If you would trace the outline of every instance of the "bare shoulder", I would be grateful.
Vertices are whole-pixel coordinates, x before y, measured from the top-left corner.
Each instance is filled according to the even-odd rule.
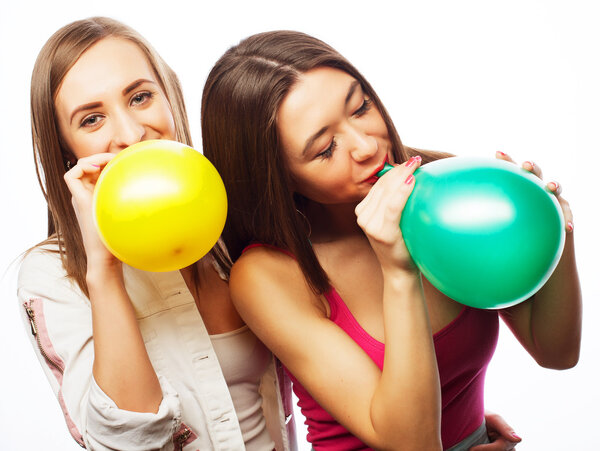
[[[326,316],[320,296],[311,290],[297,262],[292,256],[273,248],[258,247],[247,251],[237,260],[232,269],[230,279],[230,294],[236,308],[244,320],[257,335],[277,353],[279,345],[286,342],[285,336],[294,341],[306,327],[311,327],[315,322],[322,321]]]
[[[306,298],[318,298],[309,287],[303,274],[296,260],[290,255],[280,250],[264,246],[249,249],[237,260],[232,269],[230,279],[230,289],[236,302],[247,300],[251,302],[258,302],[266,297],[272,300],[274,296],[279,296],[284,300],[303,300],[306,304]]]

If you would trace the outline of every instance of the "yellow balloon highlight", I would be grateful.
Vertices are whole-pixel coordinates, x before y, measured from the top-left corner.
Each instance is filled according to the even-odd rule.
[[[220,176],[214,167],[201,153],[186,145],[177,142],[164,140],[149,140],[132,145],[122,151],[108,163],[101,173],[95,188],[93,200],[94,219],[100,236],[109,251],[126,264],[143,270],[157,272],[177,270],[190,265],[207,254],[217,241],[224,227],[227,211],[227,201],[226,192]]]

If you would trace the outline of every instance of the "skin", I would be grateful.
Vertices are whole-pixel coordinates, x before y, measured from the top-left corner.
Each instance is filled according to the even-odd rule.
[[[421,162],[413,159],[392,169],[375,184],[371,177],[386,159],[392,160],[391,145],[383,119],[350,75],[332,68],[317,68],[303,74],[282,102],[277,117],[282,153],[293,181],[294,190],[310,199],[306,212],[311,224],[311,242],[321,264],[357,321],[372,337],[386,344],[384,368],[381,372],[352,339],[328,319],[330,313],[327,301],[310,290],[299,267],[293,258],[270,248],[258,247],[245,252],[233,268],[230,284],[234,303],[247,323],[298,379],[317,401],[353,434],[372,447],[379,449],[441,449],[439,380],[431,336],[457,317],[462,307],[441,293],[419,274],[404,244],[398,224],[406,201],[414,185],[412,174]],[[500,313],[516,336],[540,364],[555,368],[568,368],[576,363],[579,350],[578,332],[581,326],[581,301],[570,232],[561,262],[546,286],[533,299]],[[477,446],[477,450],[511,449],[520,439],[502,419],[491,414],[486,417],[495,443]],[[566,217],[570,220],[568,204],[559,196]],[[559,195],[556,184],[548,187]]]
[[[94,186],[103,167],[119,152],[130,145],[148,139],[175,139],[174,119],[168,102],[143,52],[132,42],[118,38],[105,38],[88,49],[67,73],[57,94],[55,102],[61,138],[77,158],[77,163],[64,177],[71,192],[73,205],[81,229],[88,262],[86,278],[91,300],[95,358],[93,368],[94,379],[103,390],[122,409],[143,412],[157,412],[162,398],[162,391],[147,353],[132,304],[125,289],[121,263],[103,245],[93,224],[92,197]],[[191,267],[182,269],[181,274],[190,289],[210,334],[235,330],[244,324],[235,310],[230,299],[227,285],[207,262],[201,261],[203,280],[202,287],[194,287]]]

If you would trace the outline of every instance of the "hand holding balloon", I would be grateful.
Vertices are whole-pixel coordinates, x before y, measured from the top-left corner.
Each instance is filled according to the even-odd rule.
[[[415,172],[415,188],[404,209],[400,225],[408,250],[418,267],[431,283],[443,293],[464,304],[479,308],[502,308],[521,302],[535,293],[548,279],[559,261],[565,238],[563,216],[558,201],[537,177],[505,161],[455,157],[429,163]]]
[[[225,223],[227,208],[227,201],[224,185],[214,166],[201,154],[190,147],[180,143],[164,140],[150,140],[137,143],[122,151],[106,165],[99,177],[94,191],[93,206],[95,223],[103,243],[120,260],[139,269],[150,271],[169,271],[183,268],[197,261],[211,249],[219,238]]]
[[[547,183],[546,188],[554,194],[561,208],[565,222],[566,232],[569,233],[573,232],[574,227],[573,224],[573,215],[569,204],[565,199],[561,197],[562,189],[561,185],[557,182],[554,181]],[[531,161],[527,161],[522,164],[522,168],[530,172],[542,180],[543,180],[541,167]],[[496,151],[496,158],[513,163],[515,163],[508,155],[500,151]]]

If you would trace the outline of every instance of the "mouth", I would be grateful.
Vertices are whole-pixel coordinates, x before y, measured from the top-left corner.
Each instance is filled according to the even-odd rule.
[[[370,176],[362,182],[367,183],[374,184],[379,178],[376,174],[381,171],[384,167],[387,162],[388,164],[388,156],[386,155],[384,159],[381,163],[381,164],[377,166]]]

